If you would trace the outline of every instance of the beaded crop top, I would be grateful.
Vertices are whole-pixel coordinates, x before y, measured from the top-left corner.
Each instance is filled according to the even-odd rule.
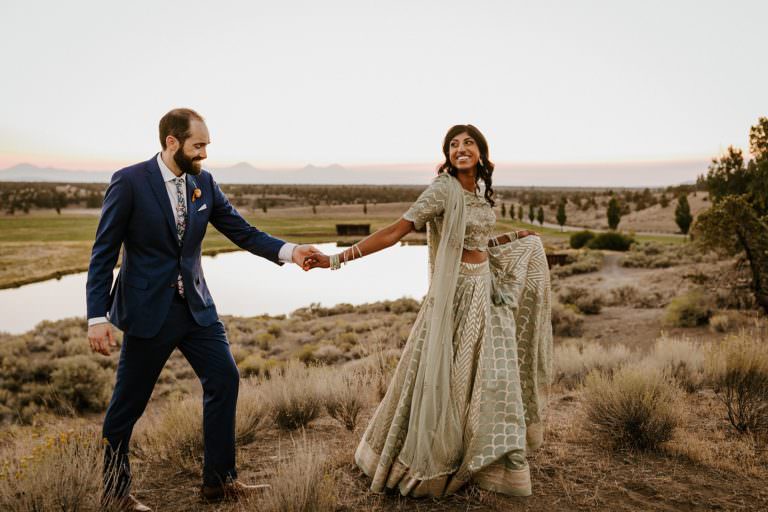
[[[463,189],[466,217],[466,225],[463,246],[464,250],[475,250],[486,251],[496,221],[496,217],[489,203],[480,195]],[[403,218],[414,223],[415,228],[421,230],[428,221],[434,219],[438,229],[442,229],[442,216],[444,211],[447,194],[447,188],[451,183],[447,180],[455,179],[447,173],[442,173],[435,178],[431,184],[419,197],[405,213]]]

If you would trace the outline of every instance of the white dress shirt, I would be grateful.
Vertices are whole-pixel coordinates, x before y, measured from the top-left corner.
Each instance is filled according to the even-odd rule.
[[[171,208],[177,225],[178,223],[178,201],[177,188],[174,181],[177,177],[164,162],[160,153],[158,153],[157,160],[170,202]],[[292,259],[293,251],[297,245],[293,243],[287,242],[280,249],[278,257],[279,261],[283,263],[291,263]],[[108,317],[96,317],[88,319],[88,326],[108,322]],[[185,173],[180,176],[182,180],[182,192],[185,198],[187,197],[186,190],[186,175]]]

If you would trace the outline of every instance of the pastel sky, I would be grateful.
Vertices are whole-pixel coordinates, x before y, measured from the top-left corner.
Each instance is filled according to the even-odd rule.
[[[363,0],[289,1],[133,1],[129,2],[4,0],[0,5],[0,50],[4,69],[0,81],[0,169],[22,162],[75,169],[108,169],[145,159],[158,149],[156,122],[169,108],[190,106],[205,115],[212,137],[208,161],[224,165],[245,161],[264,166],[437,162],[443,135],[452,124],[472,122],[485,133],[496,162],[560,163],[707,160],[731,144],[746,148],[748,129],[760,115],[768,115],[768,70],[764,64],[768,2],[741,0],[547,1]]]

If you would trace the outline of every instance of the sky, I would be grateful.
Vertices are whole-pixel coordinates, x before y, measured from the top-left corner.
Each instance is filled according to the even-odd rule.
[[[0,169],[21,163],[81,170],[106,170],[144,160],[158,150],[157,121],[168,109],[181,106],[193,107],[205,117],[211,134],[209,163],[224,166],[246,161],[256,166],[349,165],[435,163],[441,160],[441,139],[452,124],[473,123],[489,140],[492,161],[529,165],[640,162],[706,162],[732,144],[747,149],[748,129],[762,115],[768,115],[768,67],[764,66],[764,21],[768,16],[768,2],[740,0],[552,1],[361,0],[339,1],[136,1],[129,2],[4,0],[0,5],[0,49],[4,71],[0,80]]]

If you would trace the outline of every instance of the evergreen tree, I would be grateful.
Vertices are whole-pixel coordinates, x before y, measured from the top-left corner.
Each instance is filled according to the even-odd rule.
[[[678,199],[678,203],[675,212],[675,221],[683,234],[687,235],[693,220],[690,209],[690,206],[686,194],[681,194]]]
[[[501,206],[501,216],[502,218],[506,217],[506,207],[505,203],[502,203]]]
[[[535,213],[533,204],[530,204],[529,207],[528,218],[530,223],[534,223],[533,222],[535,218]]]
[[[537,219],[541,226],[542,224],[543,226],[544,218],[544,212],[543,207],[540,206],[538,209],[537,214]]]
[[[563,226],[565,225],[567,218],[565,207],[565,200],[562,200],[558,206],[556,217],[558,223],[561,227],[561,233],[563,230]]]
[[[523,207],[524,206],[520,205],[518,207],[518,219],[521,221],[525,220],[524,219],[523,211]]]
[[[611,197],[607,207],[607,216],[609,228],[612,230],[616,230],[620,222],[621,216],[621,211],[617,200],[615,197]]]

